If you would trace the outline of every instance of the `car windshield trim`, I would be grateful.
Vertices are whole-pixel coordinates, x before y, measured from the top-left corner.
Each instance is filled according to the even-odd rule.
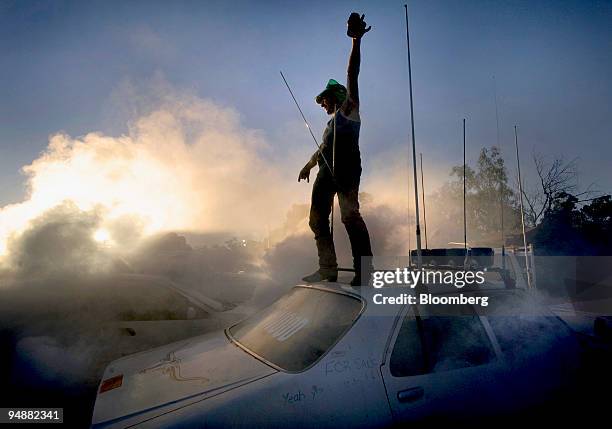
[[[310,364],[300,370],[294,371],[283,368],[267,359],[244,345],[236,338],[232,335],[231,330],[244,321],[238,322],[224,330],[226,337],[236,346],[260,361],[278,371],[291,374],[297,374],[308,370],[322,360],[353,327],[365,311],[367,305],[366,301],[359,295],[349,291],[332,289],[315,285],[296,285],[292,290],[299,288],[319,290],[320,291],[342,295],[356,300],[360,302],[361,308],[354,318],[352,322],[338,338],[328,347],[326,351]],[[267,307],[254,314],[255,315],[265,310],[269,307]]]

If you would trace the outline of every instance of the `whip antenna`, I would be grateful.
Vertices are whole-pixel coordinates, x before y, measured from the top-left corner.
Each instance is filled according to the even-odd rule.
[[[406,36],[408,59],[408,70],[409,80],[410,102],[411,122],[412,140],[412,155],[413,165],[414,187],[415,194],[416,234],[417,258],[417,268],[420,269],[422,265],[422,260],[421,241],[419,208],[418,193],[417,165],[416,156],[416,147],[414,129],[414,116],[413,101],[412,80],[411,69],[410,46],[408,22],[408,11],[406,3],[405,6]]]
[[[280,70],[280,74],[295,104],[298,109],[301,116],[302,116],[303,120],[311,135],[318,149],[319,153],[330,171],[335,182],[335,177],[333,174],[333,170],[325,157],[317,140],[313,133],[311,128],[296,99],[285,77]]]
[[[504,185],[502,181],[500,175],[500,209],[501,231],[501,241],[502,245],[501,249],[502,261],[502,268],[505,269],[505,244],[504,221]],[[493,75],[494,93],[495,108],[496,124],[496,128],[497,146],[499,150],[503,161],[503,156],[500,141],[499,118],[498,108],[497,93],[497,88],[496,84],[495,75]]]
[[[424,230],[425,242],[425,248],[428,249],[427,230],[426,216],[425,197],[424,185],[423,166],[423,160],[422,153],[420,153],[420,158],[421,180],[422,197],[423,209]]]
[[[530,290],[532,288],[531,279],[531,275],[528,252],[525,228],[524,212],[523,199],[523,192],[521,175],[520,164],[519,150],[518,145],[517,126],[515,124],[514,129],[515,139],[516,155],[517,159],[518,181],[520,200],[521,223],[525,257],[526,274],[527,280],[527,285]]]
[[[468,261],[467,236],[467,231],[466,208],[466,120],[467,119],[463,118],[463,209],[464,243],[464,253],[465,251],[464,265],[466,265]]]

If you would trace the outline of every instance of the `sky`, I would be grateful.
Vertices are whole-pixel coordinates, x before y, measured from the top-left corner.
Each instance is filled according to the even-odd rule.
[[[313,99],[330,77],[345,82],[350,40],[345,34],[347,17],[353,10],[364,14],[372,29],[363,39],[360,90],[362,123],[361,141],[365,177],[385,172],[384,158],[409,163],[410,119],[403,1],[308,2],[169,1],[0,1],[0,206],[24,200],[26,179],[20,169],[40,156],[51,136],[59,132],[75,137],[95,132],[117,137],[128,132],[129,122],[147,99],[143,94],[160,84],[237,110],[242,127],[260,132],[269,145],[267,163],[291,162],[296,175],[315,148],[278,73],[282,69],[318,137],[328,118]],[[612,192],[612,101],[612,1],[532,1],[409,1],[417,152],[423,152],[426,178],[432,186],[445,180],[452,165],[461,164],[461,119],[467,118],[468,159],[474,161],[481,147],[497,144],[495,92],[500,124],[499,142],[509,167],[514,168],[513,125],[518,125],[524,180],[534,182],[532,155],[534,150],[550,157],[578,158],[582,184],[594,183],[603,192]]]

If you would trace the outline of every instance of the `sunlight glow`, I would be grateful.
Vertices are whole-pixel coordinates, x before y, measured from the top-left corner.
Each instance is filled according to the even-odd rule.
[[[99,242],[100,243],[106,243],[111,240],[110,239],[110,235],[108,231],[104,229],[100,229],[95,232],[93,237],[95,241]]]

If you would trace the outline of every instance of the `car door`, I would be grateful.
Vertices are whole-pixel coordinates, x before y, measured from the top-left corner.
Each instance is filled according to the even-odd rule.
[[[430,306],[408,306],[403,310],[387,349],[381,371],[394,421],[399,422],[418,420],[428,417],[459,418],[477,415],[494,403],[495,383],[501,352],[486,318],[478,316],[469,305],[452,307],[447,305],[443,310]]]

